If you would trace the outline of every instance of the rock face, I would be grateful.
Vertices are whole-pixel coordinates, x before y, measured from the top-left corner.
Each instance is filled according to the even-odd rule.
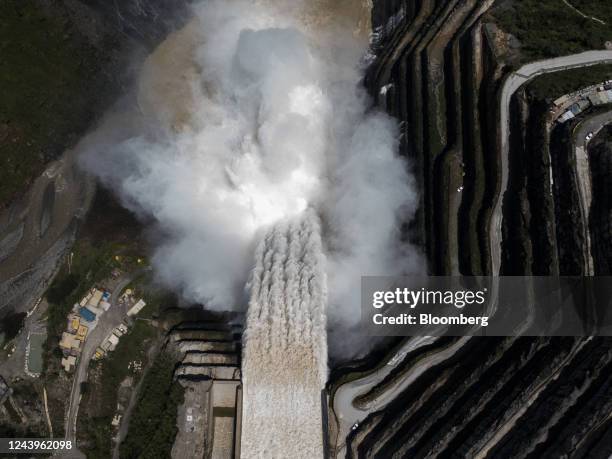
[[[485,232],[496,187],[495,122],[496,105],[495,90],[499,80],[498,64],[489,49],[480,18],[492,2],[472,0],[439,2],[426,0],[418,2],[375,2],[373,51],[377,56],[370,70],[367,83],[381,106],[401,121],[402,131],[401,152],[413,160],[417,168],[423,206],[413,235],[425,245],[432,272],[449,274],[461,272],[484,273],[488,267],[488,252]]]
[[[591,230],[593,234],[594,255],[595,269],[601,275],[612,275],[612,196],[610,184],[612,177],[612,128],[607,128],[603,142],[593,146],[590,156],[591,171],[593,182],[593,205],[591,211]]]
[[[509,70],[496,48],[494,29],[484,18],[492,2],[484,0],[411,1],[381,0],[373,2],[373,52],[375,56],[366,83],[379,105],[401,121],[401,153],[412,159],[421,190],[421,210],[417,223],[409,229],[410,236],[424,244],[432,275],[491,275],[492,237],[489,230],[502,182],[500,110],[502,83]],[[602,457],[610,457],[612,440],[612,340],[605,338],[509,338],[470,338],[459,351],[425,370],[382,410],[371,414],[352,431],[346,442],[346,457]],[[571,140],[563,131],[551,131],[543,120],[548,108],[533,102],[520,89],[510,103],[510,141],[508,163],[508,187],[501,206],[501,274],[525,275],[582,274],[585,246],[578,229],[582,225],[571,156],[554,155]],[[597,154],[599,173],[593,174],[593,195],[598,188],[600,199],[594,198],[592,223],[597,272],[604,273],[609,254],[609,203],[603,190],[610,150]],[[418,364],[407,360],[382,383],[388,387]],[[434,353],[444,350],[442,339],[428,351]],[[382,388],[372,387],[371,396]],[[549,176],[554,174],[554,188]]]

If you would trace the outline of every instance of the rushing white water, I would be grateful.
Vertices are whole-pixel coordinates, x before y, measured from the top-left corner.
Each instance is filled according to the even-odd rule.
[[[125,130],[124,117],[115,117],[114,130],[102,132],[82,160],[86,167],[120,195],[126,206],[149,219],[149,228],[157,233],[153,262],[158,279],[190,300],[218,310],[241,309],[246,299],[243,288],[251,268],[253,251],[262,232],[278,221],[300,214],[307,208],[314,208],[322,219],[324,245],[328,260],[330,324],[355,324],[360,276],[406,273],[419,263],[405,245],[398,244],[399,222],[410,218],[417,201],[407,166],[397,154],[398,128],[392,119],[371,107],[371,101],[360,83],[363,75],[362,59],[367,50],[366,13],[361,0],[211,0],[197,4],[191,24],[171,35],[146,61],[138,86],[138,108],[141,114],[133,134],[125,141],[112,143],[117,131]]]
[[[319,222],[314,212],[307,211],[303,216],[277,225],[268,232],[256,251],[256,263],[250,283],[251,299],[249,305],[243,350],[243,414],[241,456],[247,458],[323,458],[321,394],[326,380],[327,364],[326,322],[325,310],[327,293],[325,269],[321,243]]]
[[[217,310],[244,308],[244,285],[253,266],[253,252],[260,240],[250,281],[251,291],[244,348],[244,401],[242,451],[243,457],[280,458],[314,458],[322,456],[320,391],[326,380],[327,348],[326,319],[333,333],[328,336],[337,354],[352,354],[368,345],[363,338],[346,332],[358,321],[360,276],[410,273],[419,262],[411,248],[399,242],[399,222],[409,220],[416,206],[416,192],[406,164],[397,154],[399,131],[393,119],[371,107],[371,100],[361,84],[369,27],[367,0],[209,0],[196,3],[192,22],[170,36],[146,61],[138,84],[138,116],[128,117],[137,131],[131,134],[124,117],[116,116],[107,130],[101,130],[82,160],[86,167],[120,195],[125,205],[146,218],[158,239],[152,260],[159,280],[182,294],[187,299]]]

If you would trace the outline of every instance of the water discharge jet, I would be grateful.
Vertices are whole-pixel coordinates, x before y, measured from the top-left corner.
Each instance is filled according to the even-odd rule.
[[[327,292],[325,262],[322,248],[318,218],[311,209],[297,218],[277,224],[264,237],[256,252],[256,262],[249,285],[251,296],[247,317],[247,326],[244,338],[243,365],[243,414],[241,456],[247,458],[302,458],[323,457],[321,395],[327,376],[326,303]]]

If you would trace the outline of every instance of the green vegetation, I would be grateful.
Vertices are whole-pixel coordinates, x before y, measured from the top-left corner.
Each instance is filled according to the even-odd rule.
[[[173,442],[177,432],[176,422],[178,406],[183,402],[183,389],[178,382],[173,382],[174,360],[168,353],[163,352],[158,357],[144,379],[137,404],[131,417],[127,436],[120,446],[121,457],[126,459],[137,458],[164,458],[169,457]]]
[[[159,317],[160,313],[165,309],[177,306],[177,298],[175,293],[164,290],[151,292],[150,290],[145,291],[143,299],[147,304],[138,315],[139,318],[146,319],[153,319]]]
[[[41,398],[41,396],[37,390],[33,382],[26,380],[22,380],[17,383],[13,383],[11,387],[13,392],[13,398],[19,398],[25,400],[33,400]]]
[[[521,0],[505,4],[493,12],[494,17],[501,28],[517,37],[522,45],[522,49],[525,59],[544,58],[570,54],[590,49],[603,49],[606,41],[611,39],[612,33],[611,22],[605,25],[581,16],[560,0]],[[586,0],[582,2],[575,0],[569,0],[572,4],[586,13],[598,17],[599,12],[608,11],[610,7],[609,2],[602,0]]]
[[[42,169],[45,162],[54,157],[76,140],[76,136],[84,131],[108,95],[112,82],[110,73],[100,71],[107,62],[104,55],[82,36],[73,22],[62,10],[61,6],[53,4],[46,8],[35,0],[3,0],[0,4],[0,95],[0,206],[5,204],[23,189]]]
[[[102,187],[98,187],[96,191],[92,206],[81,229],[81,238],[93,240],[98,243],[105,242],[121,243],[125,246],[124,251],[132,255],[142,257],[142,253],[145,249],[145,245],[140,246],[142,231],[142,227],[133,214],[122,206],[114,195],[108,190]],[[128,247],[132,249],[131,251],[125,250]]]
[[[586,15],[594,17],[603,21],[609,26],[612,24],[612,3],[606,0],[566,0],[572,5]]]
[[[38,416],[43,412],[42,395],[37,388],[37,382],[22,379],[11,384],[12,394],[12,398],[16,406],[20,408],[25,418],[22,418],[7,398],[3,406],[7,414],[4,418],[0,417],[0,437],[48,437],[48,430],[43,418]]]
[[[154,277],[151,271],[143,271],[137,276],[126,286],[122,292],[128,289],[132,290],[136,298],[142,297],[146,305],[138,314],[138,319],[157,319],[166,309],[177,307],[178,302],[176,293],[162,288],[155,284]],[[146,259],[142,259],[143,261],[136,266],[140,267],[146,266]]]
[[[91,377],[84,392],[83,411],[87,415],[81,418],[79,429],[79,438],[86,438],[87,444],[83,449],[89,458],[102,458],[110,456],[111,446],[111,422],[116,410],[118,399],[118,390],[122,381],[129,377],[133,377],[132,388],[136,383],[142,374],[130,366],[131,362],[138,361],[145,365],[148,359],[147,352],[150,345],[157,335],[157,330],[146,322],[137,321],[129,333],[121,338],[116,349],[101,360],[91,363]]]
[[[110,405],[113,410],[116,403],[116,390],[123,379],[128,376],[138,377],[138,373],[133,370],[128,368],[131,361],[147,362],[147,348],[150,343],[156,336],[156,329],[146,322],[141,321],[137,321],[127,334],[120,339],[119,343],[114,351],[109,353],[107,357],[93,364],[98,365],[102,368],[101,377],[103,384],[102,393],[97,393],[96,397],[101,398],[104,405]]]
[[[111,418],[101,417],[97,417],[93,418],[89,417],[80,420],[84,427],[87,437],[87,441],[90,446],[85,446],[80,442],[82,451],[86,454],[87,458],[94,459],[103,459],[112,457],[111,444],[111,435],[112,437],[111,425],[112,415]]]
[[[21,422],[21,419],[19,415],[12,405],[7,399],[4,403],[4,406],[7,411],[9,418],[13,423],[17,424]]]
[[[79,284],[79,277],[75,274],[70,273],[64,277],[54,280],[47,292],[47,300],[53,304],[60,304],[64,302],[72,292],[76,289]]]
[[[539,99],[555,99],[563,95],[600,82],[612,79],[612,64],[606,64],[574,69],[542,75],[529,82],[528,89],[531,95]]]
[[[44,438],[45,434],[34,430],[33,431],[31,427],[27,426],[26,427],[8,423],[0,422],[0,437],[7,438]],[[11,412],[12,408],[9,404],[5,402],[5,407]]]

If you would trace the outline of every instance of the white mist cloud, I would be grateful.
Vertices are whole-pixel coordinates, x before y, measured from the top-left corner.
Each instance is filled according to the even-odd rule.
[[[414,271],[418,255],[398,243],[400,218],[411,218],[416,206],[414,187],[405,162],[396,155],[398,131],[395,122],[383,114],[369,109],[370,102],[361,84],[360,58],[366,51],[349,29],[310,30],[295,17],[284,15],[260,3],[207,1],[199,7],[194,59],[197,70],[184,77],[177,68],[156,69],[176,76],[171,83],[188,87],[191,99],[190,107],[172,107],[178,100],[156,92],[156,104],[147,107],[143,124],[147,127],[132,138],[102,149],[90,148],[82,160],[86,167],[119,192],[125,204],[142,215],[150,216],[165,236],[153,258],[159,278],[189,299],[217,309],[235,308],[245,304],[243,288],[253,264],[253,250],[261,234],[274,223],[313,208],[322,216],[328,262],[330,318],[358,319],[360,275],[383,275]],[[176,130],[167,113],[188,109],[187,122]]]

